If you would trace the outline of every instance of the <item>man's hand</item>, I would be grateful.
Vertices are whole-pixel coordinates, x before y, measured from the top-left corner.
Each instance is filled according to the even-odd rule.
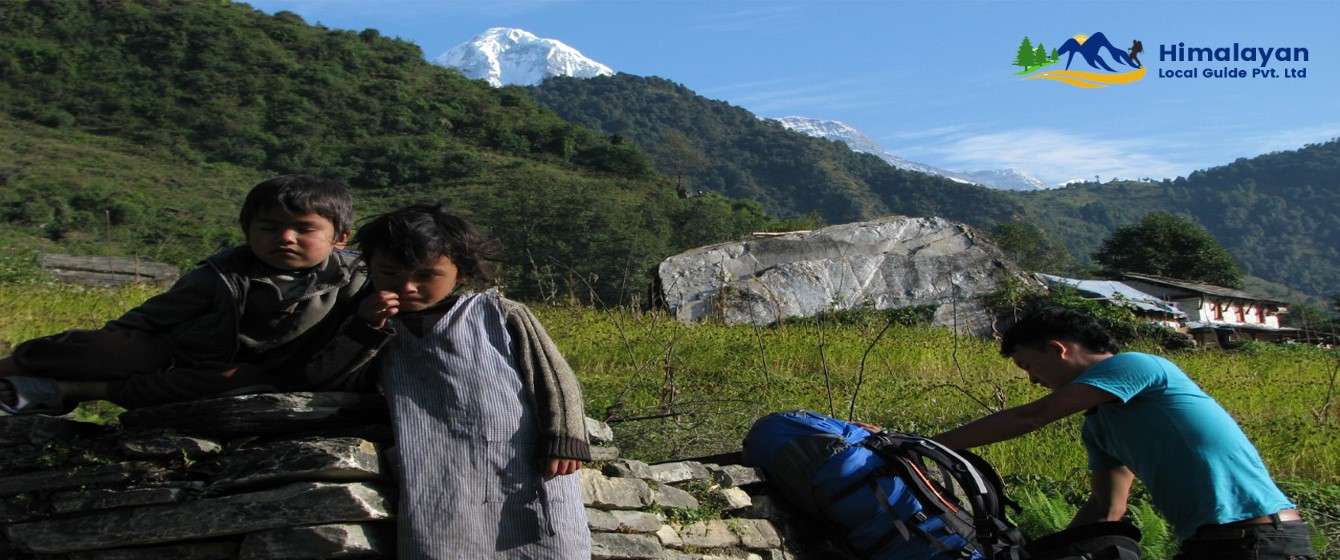
[[[873,434],[877,434],[883,432],[883,428],[870,424],[862,422],[856,421],[851,421],[848,423],[853,424],[866,430]]]
[[[380,329],[385,327],[387,319],[398,312],[399,303],[398,296],[395,292],[385,291],[379,291],[370,295],[360,303],[357,315],[375,328]]]

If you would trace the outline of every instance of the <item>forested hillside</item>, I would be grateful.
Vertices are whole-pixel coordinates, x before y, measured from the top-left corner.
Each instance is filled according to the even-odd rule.
[[[1158,210],[1190,216],[1228,249],[1246,273],[1315,298],[1327,298],[1340,292],[1340,256],[1336,248],[1340,231],[1340,200],[1332,194],[1340,184],[1340,143],[1332,142],[1246,159],[1163,182],[1084,183],[1057,190],[1028,192],[996,191],[895,169],[872,156],[853,153],[843,145],[784,130],[781,126],[723,102],[706,99],[667,79],[621,75],[591,79],[553,78],[532,90],[536,101],[572,121],[631,139],[648,151],[658,169],[692,189],[700,189],[761,200],[768,210],[788,216],[814,212],[835,223],[891,213],[943,216],[981,227],[1012,221],[1028,222],[1064,243],[1077,264],[1085,264],[1110,232]],[[1276,297],[1293,297],[1284,290],[1273,290]]]
[[[0,208],[0,239],[7,248],[135,255],[186,265],[240,239],[233,217],[247,188],[265,176],[293,172],[317,173],[353,187],[361,216],[409,201],[446,199],[500,237],[506,251],[511,293],[525,298],[568,294],[614,302],[643,290],[645,269],[666,256],[698,244],[732,238],[746,231],[779,227],[756,203],[716,197],[681,200],[635,145],[568,122],[539,107],[520,89],[496,89],[427,63],[417,45],[381,36],[376,30],[350,31],[311,26],[292,13],[268,15],[240,3],[151,0],[10,0],[0,4]]]
[[[1196,172],[1187,177],[1155,183],[1126,182],[1079,185],[1063,189],[1018,194],[1039,226],[1066,242],[1073,255],[1087,257],[1098,248],[1101,239],[1117,227],[1136,221],[1149,212],[1168,211],[1191,217],[1224,245],[1247,274],[1290,287],[1307,295],[1329,299],[1340,292],[1340,197],[1340,142],[1335,140],[1290,151],[1271,153]]]
[[[240,239],[233,216],[247,188],[268,175],[303,171],[333,177],[354,188],[362,216],[410,201],[445,199],[498,235],[506,251],[510,294],[530,298],[570,296],[614,303],[642,294],[648,268],[671,253],[758,230],[806,227],[895,214],[942,216],[985,228],[1010,221],[1027,221],[1064,243],[1082,265],[1112,230],[1161,209],[1190,217],[1221,241],[1248,274],[1324,299],[1340,292],[1340,203],[1332,194],[1340,180],[1340,143],[1333,142],[1247,159],[1161,183],[1082,184],[1051,192],[1001,192],[895,169],[872,156],[853,153],[843,145],[795,133],[724,102],[708,100],[669,80],[624,75],[584,80],[557,77],[536,88],[494,88],[427,63],[417,46],[376,32],[325,29],[286,11],[270,16],[237,2],[176,2],[164,0],[11,0],[0,3],[0,242],[7,249],[131,255],[184,265]]]
[[[792,216],[816,212],[830,223],[842,223],[891,214],[945,217],[984,227],[1010,220],[1023,210],[1019,203],[1001,192],[923,174],[898,170],[872,155],[854,153],[842,144],[790,131],[773,121],[761,119],[746,110],[699,96],[683,86],[662,78],[619,75],[586,79],[552,77],[532,90],[535,101],[573,122],[629,138],[652,155],[658,169],[674,178],[682,178],[688,191],[702,190],[761,201],[769,212]]]

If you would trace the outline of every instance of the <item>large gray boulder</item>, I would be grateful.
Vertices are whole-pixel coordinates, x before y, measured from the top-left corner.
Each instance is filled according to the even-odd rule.
[[[813,316],[821,313],[867,307],[883,309],[935,305],[933,323],[954,328],[960,333],[983,334],[990,331],[990,319],[977,297],[997,288],[1008,276],[1030,281],[990,241],[967,226],[940,218],[892,216],[873,221],[844,224],[811,231],[701,247],[666,259],[657,268],[656,281],[667,310],[682,321],[716,318],[730,324],[770,325],[784,318]]]

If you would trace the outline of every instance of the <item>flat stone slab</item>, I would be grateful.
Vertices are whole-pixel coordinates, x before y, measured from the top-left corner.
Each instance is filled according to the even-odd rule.
[[[603,509],[615,509],[634,510],[643,508],[653,503],[653,493],[649,485],[644,480],[628,478],[608,478],[593,469],[583,469],[579,470],[583,498],[585,506]]]
[[[125,427],[133,429],[170,429],[182,433],[207,437],[234,438],[248,436],[265,436],[331,429],[360,427],[370,424],[389,423],[385,399],[380,395],[368,393],[344,393],[332,392],[269,393],[190,401],[130,410],[121,415],[120,420]]]
[[[391,515],[389,501],[380,489],[365,484],[297,483],[277,489],[174,504],[102,512],[76,517],[10,525],[6,530],[7,537],[21,550],[40,553],[59,553],[165,543],[231,535],[298,525],[311,525],[388,519]]]
[[[316,560],[346,558],[395,557],[393,527],[366,524],[338,524],[284,528],[248,534],[243,541],[238,558],[242,560],[264,560],[281,558],[288,560]]]
[[[115,464],[86,465],[63,469],[34,472],[0,478],[0,496],[8,496],[28,492],[66,489],[117,483],[124,483],[147,477],[152,473],[160,472],[157,466],[146,463],[119,463]]]
[[[380,460],[377,445],[355,437],[320,439],[282,441],[251,449],[242,450],[221,458],[214,464],[201,466],[200,470],[211,470],[213,480],[218,488],[230,488],[252,484],[302,480],[311,481],[366,481],[388,478]]]

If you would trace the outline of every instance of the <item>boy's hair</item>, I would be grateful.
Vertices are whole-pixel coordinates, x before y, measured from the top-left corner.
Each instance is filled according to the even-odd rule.
[[[442,256],[448,257],[457,268],[459,282],[477,290],[489,287],[497,277],[495,242],[466,220],[448,211],[446,205],[422,203],[410,206],[376,216],[359,228],[351,243],[361,252],[363,261],[368,264],[376,254],[408,267],[416,267]]]
[[[334,227],[337,236],[350,231],[354,221],[352,195],[337,182],[312,175],[292,174],[272,178],[258,184],[249,192],[243,203],[239,221],[245,233],[253,218],[261,212],[276,208],[292,214],[314,213],[328,219]]]
[[[1117,342],[1106,329],[1090,316],[1062,307],[1047,307],[1035,311],[1023,317],[1005,331],[1001,341],[1001,356],[1010,357],[1021,347],[1040,348],[1050,340],[1064,340],[1078,343],[1087,350],[1092,352],[1116,354],[1120,351]]]

